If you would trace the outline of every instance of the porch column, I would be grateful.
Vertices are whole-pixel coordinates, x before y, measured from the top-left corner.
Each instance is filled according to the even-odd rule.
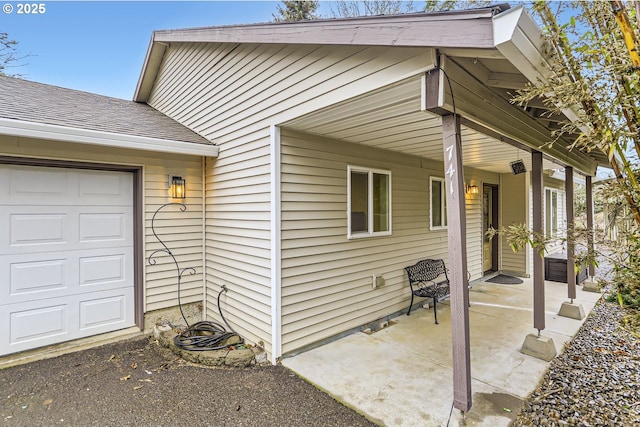
[[[567,254],[567,283],[568,297],[572,303],[576,296],[576,276],[574,266],[575,262],[574,225],[575,220],[574,215],[574,192],[573,171],[573,167],[565,167],[565,183],[566,203],[565,212],[566,210],[567,230],[567,242],[566,246]]]
[[[595,231],[594,226],[594,217],[593,194],[592,176],[586,176],[586,205],[587,227],[588,231],[587,236],[587,249],[589,254],[593,254],[595,249],[594,246]],[[595,267],[593,264],[589,264],[588,269],[588,279],[583,282],[583,291],[592,292],[599,292],[598,285],[595,276]]]
[[[595,235],[594,222],[593,189],[592,182],[592,176],[586,176],[586,212],[587,220],[588,238],[587,242],[588,250],[589,255],[594,253],[594,239]],[[588,275],[592,281],[595,276],[595,266],[591,263],[588,268]]]
[[[584,309],[581,304],[573,303],[576,296],[576,275],[574,266],[575,262],[574,224],[575,220],[574,215],[574,197],[573,168],[567,166],[565,169],[566,215],[567,219],[567,242],[566,249],[567,249],[566,272],[568,297],[571,302],[564,302],[561,307],[558,314],[561,316],[580,320],[585,317]]]
[[[467,276],[466,223],[464,184],[460,130],[460,117],[454,114],[442,115],[444,160],[446,187],[448,233],[448,249],[450,273],[450,289],[453,354],[453,375],[454,407],[464,412],[468,412],[472,405],[470,362],[469,303]]]
[[[533,258],[533,304],[534,326],[538,331],[538,336],[545,328],[545,313],[544,252],[541,253],[534,249]],[[542,153],[537,151],[532,151],[532,191],[533,213],[533,232],[538,235],[544,235],[543,224],[543,160]]]
[[[521,349],[522,353],[547,361],[552,360],[557,354],[553,340],[549,337],[542,336],[541,332],[545,327],[545,291],[544,268],[544,254],[534,250],[533,257],[533,326],[537,330],[537,334],[528,334],[525,339]],[[543,235],[543,157],[541,152],[533,150],[532,153],[532,163],[531,184],[533,211],[533,216],[532,231],[537,235]]]

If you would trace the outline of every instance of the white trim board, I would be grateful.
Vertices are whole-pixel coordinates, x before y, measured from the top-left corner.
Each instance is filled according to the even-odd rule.
[[[213,145],[193,143],[163,139],[113,133],[54,125],[17,120],[0,118],[0,134],[22,137],[96,145],[118,148],[135,149],[158,152],[214,157],[218,157],[219,147]]]
[[[281,265],[281,154],[281,131],[279,126],[270,125],[271,187],[270,189],[271,197],[271,304],[272,348],[271,363],[275,365],[282,354],[282,310],[281,289],[282,283],[281,278],[282,274]]]

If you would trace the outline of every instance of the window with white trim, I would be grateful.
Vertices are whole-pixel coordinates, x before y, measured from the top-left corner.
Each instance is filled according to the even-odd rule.
[[[444,178],[430,177],[430,229],[446,229],[447,225],[447,215],[446,196],[445,189],[446,187]]]
[[[391,172],[387,171],[348,166],[348,234],[349,238],[374,236],[391,234]]]
[[[545,190],[545,237],[554,238],[558,236],[558,229],[559,207],[560,207],[558,190],[547,188]]]

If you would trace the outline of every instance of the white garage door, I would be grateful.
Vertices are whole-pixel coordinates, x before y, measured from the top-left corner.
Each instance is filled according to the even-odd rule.
[[[128,172],[99,171],[31,166],[0,165],[0,355],[7,354],[129,327],[134,325],[133,220],[133,175]]]

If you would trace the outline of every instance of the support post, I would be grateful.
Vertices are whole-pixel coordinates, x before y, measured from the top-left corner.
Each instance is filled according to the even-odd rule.
[[[472,405],[470,362],[469,303],[467,277],[466,220],[464,189],[464,181],[461,144],[460,119],[458,115],[450,114],[442,116],[444,159],[446,189],[448,232],[448,248],[451,284],[450,289],[453,354],[453,367],[454,407],[464,412],[468,412]]]
[[[593,188],[591,176],[586,176],[586,210],[588,235],[588,239],[587,243],[588,247],[588,253],[592,256],[594,252],[594,237],[595,237],[594,220]],[[591,280],[595,277],[595,267],[592,263],[588,267],[588,274]]]
[[[576,275],[574,266],[575,262],[574,224],[575,220],[574,215],[574,196],[573,167],[565,167],[565,174],[566,210],[567,224],[567,242],[566,246],[567,252],[567,283],[568,297],[572,303],[576,296]]]
[[[557,353],[553,340],[549,337],[541,336],[541,332],[545,327],[545,305],[544,254],[534,249],[533,258],[533,325],[538,331],[537,335],[533,334],[528,334],[525,339],[520,352],[542,360],[549,361],[555,357]],[[533,217],[532,230],[537,235],[543,235],[543,157],[541,152],[533,150],[532,155],[531,190],[532,191]]]
[[[538,331],[538,336],[545,328],[545,304],[544,271],[544,254],[534,250],[533,259],[533,320],[534,326]],[[543,225],[543,160],[542,153],[538,151],[532,151],[532,191],[533,213],[533,232],[538,235],[544,234]]]
[[[586,176],[586,205],[587,227],[588,231],[587,236],[587,249],[591,258],[595,252],[594,242],[595,235],[594,222],[593,187],[591,176]],[[588,279],[583,282],[583,291],[592,292],[599,292],[598,284],[595,278],[595,267],[593,264],[589,264],[588,269]]]
[[[569,302],[564,302],[559,311],[558,315],[579,320],[583,319],[585,315],[582,305],[574,303],[576,296],[576,283],[575,260],[575,247],[574,238],[575,240],[574,225],[575,221],[574,214],[574,194],[573,171],[573,167],[565,167],[565,174],[566,207],[567,225],[567,286]]]

